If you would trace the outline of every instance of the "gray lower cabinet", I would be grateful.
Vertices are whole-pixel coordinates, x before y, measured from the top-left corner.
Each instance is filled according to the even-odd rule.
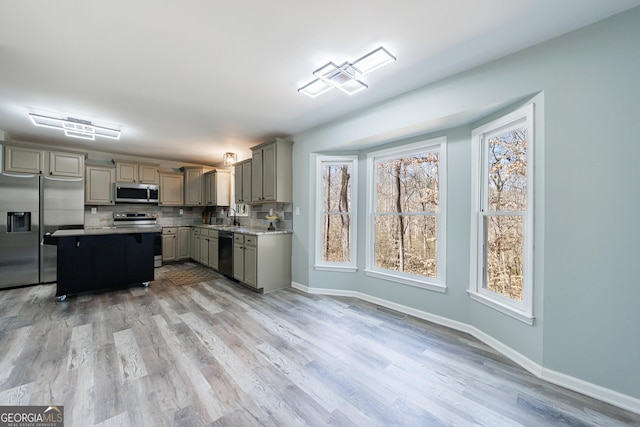
[[[239,281],[244,281],[244,234],[234,233],[233,258],[233,278]]]
[[[290,287],[291,283],[291,254],[292,234],[270,233],[257,235],[240,233],[234,233],[233,260],[233,277],[240,282],[264,293],[270,292],[278,289]],[[188,231],[190,241],[187,245],[190,249],[190,257],[195,261],[205,266],[218,270],[219,242],[218,230],[195,226]]]
[[[190,258],[190,227],[177,227],[177,237],[176,256],[178,260],[182,260]]]
[[[163,227],[162,232],[162,258],[163,262],[167,262],[188,259],[190,255],[190,227],[182,226],[180,227]]]
[[[206,266],[208,265],[209,257],[209,239],[208,235],[207,230],[201,230],[200,238],[199,243],[200,241],[200,252],[198,262]]]
[[[190,248],[191,246],[190,258],[198,262],[200,261],[200,237],[201,229],[197,227],[193,227],[191,230],[191,237]]]
[[[208,230],[209,246],[208,251],[208,266],[218,271],[218,257],[219,253],[218,242],[219,244],[218,237],[218,230]]]
[[[163,262],[177,261],[177,227],[164,227],[162,230],[162,258]]]
[[[291,234],[269,234],[253,235],[238,233],[234,233],[234,278],[239,281],[264,293],[270,292],[279,289],[289,287],[291,283]]]

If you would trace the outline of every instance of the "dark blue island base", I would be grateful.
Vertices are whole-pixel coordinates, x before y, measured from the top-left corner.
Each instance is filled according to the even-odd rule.
[[[60,232],[56,232],[50,237],[46,239],[45,243],[57,245],[57,284],[56,299],[61,302],[70,294],[107,289],[140,284],[147,287],[149,282],[154,280],[154,239],[158,233],[154,232],[137,232],[106,234],[65,235]]]

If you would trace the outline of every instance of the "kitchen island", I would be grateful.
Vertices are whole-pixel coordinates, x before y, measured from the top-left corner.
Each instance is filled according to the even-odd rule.
[[[59,230],[45,237],[44,243],[57,246],[57,284],[56,299],[63,302],[69,294],[107,289],[137,284],[141,284],[146,287],[154,278],[154,240],[161,232],[161,227],[151,227],[147,228],[110,228],[75,230]]]

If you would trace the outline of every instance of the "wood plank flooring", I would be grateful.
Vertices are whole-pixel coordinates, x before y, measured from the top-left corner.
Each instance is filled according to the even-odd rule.
[[[189,263],[156,268],[156,280],[147,288],[138,287],[73,296],[61,303],[54,302],[55,286],[47,285],[0,291],[0,405],[64,405],[67,426],[358,426],[640,426],[640,416],[536,379],[498,353],[468,335],[413,318],[397,319],[371,305],[354,299],[308,295],[290,288],[261,296],[226,278],[179,287],[162,277],[169,271],[194,265]]]

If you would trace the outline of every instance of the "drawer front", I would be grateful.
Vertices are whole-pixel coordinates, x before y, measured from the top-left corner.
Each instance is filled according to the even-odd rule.
[[[193,231],[194,235],[201,235],[201,233],[202,229],[197,227],[193,228]]]
[[[247,245],[252,246],[256,246],[257,242],[257,236],[249,235],[245,235],[244,243]]]
[[[218,230],[208,230],[208,233],[209,237],[216,238],[218,238]]]
[[[177,233],[177,227],[164,227],[162,230],[162,234],[165,235],[176,235]]]
[[[242,234],[234,233],[234,243],[236,243],[243,244],[245,236]]]

